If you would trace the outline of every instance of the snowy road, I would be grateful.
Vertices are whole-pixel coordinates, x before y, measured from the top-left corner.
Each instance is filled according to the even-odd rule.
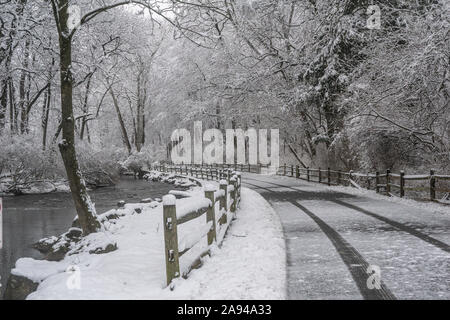
[[[269,202],[280,216],[283,226],[287,250],[287,290],[289,299],[450,299],[450,215],[435,212],[421,208],[349,193],[331,191],[325,186],[285,177],[243,174],[244,185],[257,191]],[[378,287],[374,280],[377,276],[367,272],[370,266],[375,269],[379,267],[381,283]]]

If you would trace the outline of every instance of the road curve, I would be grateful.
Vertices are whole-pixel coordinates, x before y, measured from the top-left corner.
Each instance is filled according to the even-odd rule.
[[[289,299],[357,299],[380,300],[405,299],[450,299],[450,216],[398,203],[335,191],[322,185],[286,177],[243,174],[243,185],[260,193],[273,207],[280,217],[283,227],[287,250],[287,290]]]

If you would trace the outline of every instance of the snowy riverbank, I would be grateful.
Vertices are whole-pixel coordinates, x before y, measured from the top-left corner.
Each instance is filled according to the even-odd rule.
[[[0,196],[10,196],[24,194],[24,195],[31,194],[43,194],[61,192],[70,192],[70,189],[67,180],[47,181],[38,181],[25,184],[14,184],[10,179],[4,179],[0,181]]]
[[[213,247],[211,256],[203,259],[203,267],[192,271],[187,279],[178,280],[173,291],[165,287],[165,270],[162,222],[162,205],[158,202],[134,204],[127,204],[124,209],[117,209],[123,217],[106,223],[106,231],[90,235],[82,240],[85,246],[78,252],[67,256],[61,262],[39,261],[28,258],[18,260],[16,268],[12,270],[12,274],[25,276],[39,283],[37,290],[28,296],[28,299],[285,299],[285,247],[280,222],[278,217],[269,204],[256,192],[243,188],[241,208],[231,226],[221,248]],[[93,254],[91,248],[100,247],[102,243],[116,243],[118,250],[104,254]],[[189,201],[195,201],[195,197],[201,197],[203,191],[199,186],[191,191],[191,197],[177,200],[177,206]],[[199,221],[185,225],[180,241],[198,228]],[[180,260],[182,267],[184,258],[189,259],[189,255]]]

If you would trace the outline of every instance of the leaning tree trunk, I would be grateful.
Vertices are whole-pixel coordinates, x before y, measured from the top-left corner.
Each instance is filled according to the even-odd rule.
[[[42,134],[42,147],[44,151],[46,148],[47,134],[49,115],[51,99],[51,80],[49,80],[48,87],[46,92],[44,96],[44,99],[42,113],[42,120],[41,122],[43,136]]]
[[[75,142],[75,132],[72,95],[73,87],[73,78],[71,70],[72,61],[71,46],[72,39],[69,35],[68,24],[68,14],[67,10],[68,0],[60,0],[58,10],[59,20],[60,68],[62,122],[62,135],[63,139],[59,144],[60,153],[61,153],[70,187],[72,196],[78,216],[79,221],[85,235],[98,231],[101,226],[97,218],[94,206],[92,204],[76,157]]]
[[[111,85],[110,87],[110,91],[109,91],[113,100],[113,104],[114,104],[121,130],[121,133],[122,139],[127,149],[129,155],[131,155],[132,151],[132,147],[131,146],[126,128],[122,117],[118,101],[116,97],[113,89]]]

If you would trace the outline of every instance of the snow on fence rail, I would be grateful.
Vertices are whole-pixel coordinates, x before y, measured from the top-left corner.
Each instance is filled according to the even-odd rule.
[[[200,265],[200,259],[204,256],[209,253],[210,248],[214,243],[221,244],[229,225],[228,214],[234,217],[241,198],[241,175],[228,169],[224,170],[216,169],[218,170],[213,172],[190,167],[171,166],[167,165],[161,166],[153,166],[153,170],[159,170],[165,172],[172,172],[189,175],[189,174],[200,178],[215,179],[219,180],[219,190],[209,187],[204,188],[204,197],[201,201],[197,198],[187,205],[181,206],[176,206],[176,199],[173,194],[169,194],[163,197],[163,217],[167,284],[169,287],[173,280],[180,276],[180,264],[179,259],[197,244],[207,235],[207,247],[188,268],[182,276],[185,276],[194,268]],[[197,234],[186,235],[181,243],[178,240],[178,226],[198,218],[206,214],[206,223]],[[216,213],[216,204],[218,204],[218,210]]]
[[[157,164],[152,166],[153,169],[164,172],[168,172],[184,174],[188,174],[194,176],[198,178],[213,179],[214,176],[216,179],[219,172],[225,173],[230,169],[235,171],[255,173],[261,173],[265,169],[269,169],[272,167],[269,165],[264,165],[260,164],[256,165],[244,164],[212,164],[208,165],[204,164],[200,165],[174,165],[170,163],[165,164]]]
[[[277,172],[278,175],[289,176],[312,182],[324,183],[330,186],[343,185],[351,185],[361,188],[360,185],[365,185],[368,190],[376,190],[377,193],[383,192],[389,196],[398,196],[402,198],[405,196],[405,191],[425,192],[429,192],[429,200],[446,204],[450,203],[448,200],[450,192],[450,175],[437,175],[432,168],[429,174],[421,175],[406,175],[403,170],[398,174],[392,173],[389,169],[384,173],[376,172],[375,174],[367,173],[344,172],[339,170],[324,169],[300,168],[299,165],[289,165],[283,164]],[[437,199],[437,192],[443,195],[442,199]],[[422,185],[411,185],[415,182],[422,182]],[[438,185],[438,181],[443,182],[442,186]],[[405,184],[410,180],[409,187]]]

